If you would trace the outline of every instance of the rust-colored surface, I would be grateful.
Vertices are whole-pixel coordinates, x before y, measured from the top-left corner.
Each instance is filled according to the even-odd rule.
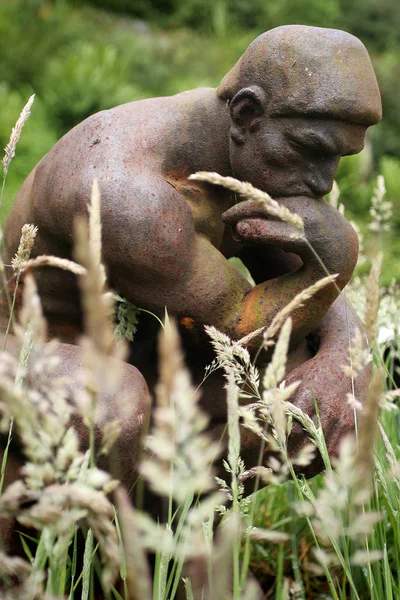
[[[252,202],[238,202],[234,195],[217,186],[190,183],[187,176],[202,169],[252,182],[304,217],[307,237],[331,273],[339,273],[338,284],[341,290],[351,277],[357,258],[357,237],[348,223],[334,208],[324,203],[322,197],[330,191],[340,157],[362,149],[367,128],[381,119],[380,95],[368,54],[361,42],[345,32],[301,26],[285,26],[263,34],[251,45],[217,89],[201,88],[169,97],[133,102],[92,116],[64,136],[30,174],[17,197],[6,227],[5,263],[9,263],[18,246],[21,227],[27,221],[40,227],[34,254],[46,253],[70,258],[73,220],[77,214],[85,214],[93,179],[97,177],[101,191],[104,259],[111,287],[134,304],[163,316],[165,307],[181,323],[187,360],[196,384],[202,380],[205,365],[214,358],[202,326],[210,324],[236,339],[269,322],[296,294],[326,274],[303,242],[293,240],[290,227],[268,217]],[[340,436],[353,429],[352,411],[347,407],[346,394],[352,387],[339,368],[347,362],[348,338],[344,302],[330,285],[295,313],[291,364],[295,366],[288,378],[304,380],[293,401],[314,416],[311,386],[316,394],[330,452],[335,453]],[[64,341],[71,342],[80,325],[80,308],[76,282],[73,275],[51,268],[38,270],[37,279],[46,314]],[[131,355],[126,382],[145,424],[150,409],[140,370],[152,394],[157,375],[154,349],[158,330],[150,318],[143,317]],[[212,428],[217,431],[227,422],[223,378],[216,373],[205,382],[201,402],[210,415]],[[122,445],[127,472],[131,473],[137,454],[137,420],[130,431],[128,422]],[[246,434],[243,440],[243,454],[248,468],[255,465],[259,443]],[[255,288],[226,260],[237,255],[247,265],[257,284]],[[73,376],[76,356],[69,346],[65,351],[64,367]],[[368,382],[368,374],[358,376],[356,395],[362,399]],[[294,449],[307,438],[299,429],[291,435]],[[360,325],[352,309],[348,308],[350,328]],[[313,353],[306,344],[309,334],[318,340]],[[317,460],[308,472],[316,473],[322,467]],[[256,339],[250,349],[259,345]]]

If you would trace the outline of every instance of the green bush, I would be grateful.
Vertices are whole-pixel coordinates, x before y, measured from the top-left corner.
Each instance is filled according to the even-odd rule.
[[[345,157],[341,159],[336,177],[341,193],[340,200],[345,206],[347,211],[352,217],[359,218],[368,214],[372,189],[370,181],[371,159],[371,149],[367,147],[364,151],[357,155]]]
[[[86,37],[91,34],[92,25],[89,20],[80,20],[79,15],[62,3],[53,6],[47,2],[30,2],[26,0],[19,0],[12,2],[6,0],[0,3],[0,81],[6,81],[15,89],[28,84],[37,91],[37,83],[49,58],[55,55],[63,46],[68,45],[71,41]]]
[[[48,109],[51,116],[55,120],[60,131],[67,131],[85,118],[98,111],[137,99],[141,97],[140,91],[134,85],[127,83],[128,56],[121,55],[113,45],[97,45],[87,42],[75,44],[65,49],[49,60],[42,81],[42,98]]]
[[[373,134],[374,145],[376,154],[379,157],[386,154],[400,158],[400,113],[398,107],[398,99],[400,95],[400,67],[397,52],[388,52],[380,56],[373,60],[382,96],[383,112],[383,118],[382,122]]]

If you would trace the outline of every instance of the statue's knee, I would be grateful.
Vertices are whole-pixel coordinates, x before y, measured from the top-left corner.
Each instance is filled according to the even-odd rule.
[[[101,456],[99,466],[107,470],[124,485],[128,491],[132,489],[139,473],[138,467],[148,429],[151,409],[151,397],[145,379],[137,368],[125,362],[122,366],[123,371],[116,393],[111,396],[103,393],[99,395],[99,408],[96,426],[98,445],[99,449],[104,443],[104,433],[108,424],[114,422],[116,427],[119,431],[116,441],[106,456]]]

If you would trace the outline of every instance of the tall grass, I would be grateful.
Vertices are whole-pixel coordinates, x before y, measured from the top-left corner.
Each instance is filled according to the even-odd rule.
[[[3,598],[95,598],[95,581],[101,584],[103,598],[159,600],[202,598],[215,600],[259,598],[261,591],[250,572],[254,572],[268,598],[396,599],[400,597],[400,528],[398,516],[400,492],[399,417],[396,402],[399,393],[395,386],[398,321],[389,323],[394,337],[389,353],[379,340],[379,330],[396,316],[398,291],[379,291],[379,258],[374,261],[369,278],[357,280],[347,293],[361,309],[372,348],[366,351],[359,331],[350,342],[349,363],[342,368],[350,381],[372,361],[374,372],[366,401],[349,395],[348,401],[355,410],[357,436],[344,438],[337,458],[329,457],[318,413],[315,422],[289,401],[299,383],[284,385],[292,312],[320,288],[310,289],[298,297],[263,331],[263,344],[273,352],[269,366],[260,374],[246,348],[247,338],[235,342],[211,326],[207,329],[217,357],[204,376],[219,367],[227,375],[227,446],[209,438],[208,419],[198,404],[201,389],[195,391],[183,359],[174,320],[165,319],[159,347],[160,375],[152,428],[147,439],[139,478],[164,499],[168,514],[164,523],[133,507],[127,494],[110,475],[96,466],[100,451],[108,451],[118,436],[120,421],[103,425],[101,449],[95,445],[96,412],[101,389],[117,396],[119,371],[112,366],[125,359],[126,347],[113,336],[112,296],[107,289],[101,255],[100,196],[94,183],[88,223],[78,222],[75,234],[75,262],[50,257],[28,258],[34,242],[33,228],[23,230],[20,248],[13,262],[14,278],[34,267],[67,268],[80,277],[85,329],[82,345],[81,391],[71,404],[67,381],[55,376],[58,359],[56,342],[47,342],[46,327],[33,277],[25,275],[23,307],[9,322],[21,348],[18,356],[7,351],[7,339],[0,357],[0,427],[7,437],[1,476],[0,517],[18,529],[23,526],[35,531],[19,533],[24,556],[9,556],[5,546],[0,554]],[[241,425],[251,430],[260,439],[260,464],[249,470],[240,455]],[[300,423],[310,441],[295,457],[289,453],[289,437],[294,420]],[[311,461],[316,451],[322,454],[325,472],[309,481],[295,473]],[[84,452],[70,418],[77,415],[87,427],[89,444]],[[15,464],[13,457],[18,446],[25,456],[14,484],[2,485]],[[296,218],[269,202],[274,215],[302,227]],[[384,186],[381,180],[373,203],[375,218],[383,202]],[[245,482],[253,479],[255,489],[267,485],[250,498],[245,496]],[[213,464],[223,458],[226,477],[215,477]],[[266,465],[260,465],[267,444],[275,451]],[[387,220],[376,218],[375,232],[380,233]],[[148,552],[155,556],[150,570]],[[328,276],[319,286],[332,282]]]

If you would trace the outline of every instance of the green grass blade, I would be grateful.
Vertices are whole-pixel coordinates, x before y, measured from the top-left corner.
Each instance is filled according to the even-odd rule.
[[[88,600],[91,584],[92,564],[92,560],[93,548],[94,544],[93,531],[89,528],[87,535],[85,543],[84,555],[82,573],[82,589],[81,600]]]

